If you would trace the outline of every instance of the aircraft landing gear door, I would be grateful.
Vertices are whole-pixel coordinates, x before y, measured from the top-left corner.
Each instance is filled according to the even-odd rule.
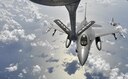
[[[87,37],[84,33],[81,37],[80,42],[80,43],[82,46],[86,46],[88,44]]]

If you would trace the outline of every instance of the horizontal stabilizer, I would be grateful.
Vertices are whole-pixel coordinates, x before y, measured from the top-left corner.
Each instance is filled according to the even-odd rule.
[[[82,27],[77,33],[78,37],[80,35],[91,26],[96,22],[94,21],[90,21],[90,22],[85,25],[84,23],[82,26]]]
[[[59,19],[57,19],[53,21],[65,32],[65,33],[69,35],[70,34],[70,30],[67,26],[66,28],[66,24],[65,26]]]

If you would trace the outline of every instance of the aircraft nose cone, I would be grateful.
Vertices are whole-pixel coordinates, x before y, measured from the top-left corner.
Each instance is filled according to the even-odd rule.
[[[82,66],[84,65],[86,60],[85,59],[84,57],[78,55],[78,57],[79,61]]]
[[[88,57],[88,53],[84,52],[80,52],[82,53],[78,53],[78,57],[79,61],[82,66],[84,65]]]

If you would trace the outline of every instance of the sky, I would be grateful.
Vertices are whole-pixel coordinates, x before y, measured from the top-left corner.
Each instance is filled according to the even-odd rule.
[[[66,26],[69,22],[69,18],[67,10],[64,6],[54,7],[45,6],[36,4],[31,2],[27,0],[1,0],[0,3],[0,59],[0,79],[61,79],[96,79],[94,78],[101,79],[128,79],[128,48],[127,50],[128,44],[128,34],[127,36],[128,30],[128,18],[127,13],[128,15],[127,7],[128,9],[128,4],[127,0],[81,0],[80,4],[77,10],[77,22],[81,22],[85,15],[85,3],[87,3],[87,20],[88,22],[92,20],[96,21],[96,24],[99,24],[106,28],[112,29],[109,26],[112,18],[114,18],[116,22],[121,24],[124,30],[125,39],[118,34],[117,35],[118,39],[115,41],[113,36],[111,35],[101,38],[102,40],[103,49],[100,51],[98,51],[95,45],[95,40],[92,44],[88,59],[85,65],[82,67],[79,63],[77,56],[75,52],[75,44],[73,44],[66,50],[65,45],[66,35],[58,31],[53,38],[52,36],[53,30],[47,33],[48,27],[51,27],[51,22],[52,24],[54,19],[59,19],[63,21]]]

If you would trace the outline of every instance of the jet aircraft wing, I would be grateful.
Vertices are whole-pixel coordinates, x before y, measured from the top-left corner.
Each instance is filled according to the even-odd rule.
[[[69,28],[71,27],[70,23],[67,23],[67,25],[64,24],[62,21],[60,21],[59,19],[54,20],[54,22],[51,22],[49,23],[49,27],[48,27],[50,31],[51,29],[56,29],[57,31],[68,34],[68,31],[70,31],[70,29]],[[80,23],[76,23],[76,26],[80,26]],[[60,29],[63,28],[63,29],[66,28],[66,32],[64,30]],[[62,27],[60,28],[60,27]]]
[[[47,32],[51,30],[52,29],[56,30],[60,32],[65,33],[59,26],[58,28],[58,25],[56,23],[52,22],[51,24],[50,22]]]
[[[95,32],[95,37],[99,37],[109,35],[116,33],[120,33],[122,31],[116,28],[117,27],[110,26],[110,28],[98,28],[94,26],[96,28],[93,28]]]

